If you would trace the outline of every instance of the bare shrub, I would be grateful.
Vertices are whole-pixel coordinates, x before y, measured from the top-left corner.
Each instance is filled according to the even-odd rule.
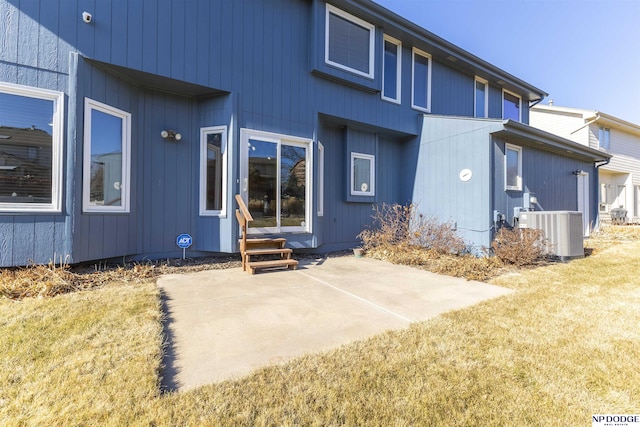
[[[47,265],[39,265],[33,264],[23,268],[14,268],[0,269],[0,298],[6,298],[16,300],[33,297],[44,298],[74,292],[99,288],[113,282],[139,282],[156,276],[155,266],[148,264],[139,264],[135,263],[126,268],[119,266],[84,274],[73,272],[71,267],[68,263],[62,261],[58,264],[51,262]]]
[[[364,249],[368,251],[374,248],[384,248],[391,251],[404,250],[411,247],[418,247],[426,249],[438,254],[462,254],[466,249],[466,243],[458,236],[449,223],[443,223],[432,217],[426,217],[418,213],[415,204],[403,205],[382,203],[373,207],[373,222],[372,227],[361,232],[357,237],[362,241]]]
[[[502,228],[497,233],[491,246],[496,257],[504,263],[519,266],[531,265],[544,258],[547,251],[548,242],[542,230],[530,229],[512,229]]]
[[[487,280],[495,276],[500,270],[503,265],[501,261],[495,257],[478,257],[468,254],[459,256],[444,256],[433,262],[429,269],[431,272],[457,277],[462,277],[468,280],[473,280],[482,281]]]

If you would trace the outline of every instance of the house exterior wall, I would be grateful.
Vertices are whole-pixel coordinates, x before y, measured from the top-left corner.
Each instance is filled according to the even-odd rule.
[[[606,152],[613,155],[609,163],[600,167],[598,191],[599,214],[608,220],[608,212],[612,209],[622,206],[628,211],[627,215],[629,219],[640,216],[640,204],[638,200],[638,190],[636,186],[640,185],[640,126],[623,122],[615,118],[596,111],[559,107],[542,106],[533,108],[531,114],[531,125],[567,138],[567,131],[572,128],[580,130],[571,134],[571,139],[588,147]],[[599,133],[599,127],[610,128],[610,144],[608,149],[600,148]]]
[[[543,144],[530,136],[524,137],[509,132],[502,120],[467,118],[425,115],[420,140],[409,145],[417,148],[416,153],[419,167],[414,182],[412,199],[421,213],[455,225],[460,236],[477,252],[489,247],[496,231],[503,226],[516,226],[514,219],[514,208],[524,208],[524,193],[534,193],[538,201],[535,210],[556,211],[574,211],[582,209],[578,204],[578,178],[573,172],[580,170],[589,175],[589,217],[593,226],[597,211],[597,191],[596,180],[597,172],[592,159],[582,159],[541,148]],[[521,190],[505,190],[505,144],[521,148]],[[494,221],[494,212],[501,214],[504,221]],[[463,175],[471,172],[471,179],[463,179]]]
[[[500,124],[494,120],[475,120],[451,117],[424,116],[420,140],[412,143],[417,149],[417,157],[420,169],[415,176],[412,199],[421,213],[455,225],[461,237],[477,248],[484,246],[489,247],[492,236],[492,216],[491,177],[493,173],[490,144],[490,133],[498,129]],[[471,179],[464,181],[460,178],[460,172],[466,169],[472,172]]]
[[[506,221],[510,224],[514,224],[514,208],[524,206],[523,193],[534,193],[537,199],[535,210],[554,211],[579,211],[578,200],[578,188],[577,177],[572,173],[577,170],[581,170],[589,174],[590,184],[590,206],[589,217],[593,223],[597,213],[596,209],[597,189],[594,183],[597,172],[592,161],[586,161],[559,155],[547,151],[541,150],[530,144],[517,139],[493,137],[493,159],[495,167],[495,172],[493,186],[494,208],[505,214]],[[521,147],[522,165],[522,191],[506,190],[504,183],[504,159],[506,143]]]
[[[365,78],[325,64],[324,57],[326,2],[319,0],[186,1],[182,2],[116,0],[88,5],[60,0],[21,1],[9,0],[0,3],[4,24],[0,37],[0,81],[64,92],[65,96],[62,212],[0,213],[0,267],[47,261],[60,256],[69,262],[128,256],[179,256],[174,237],[186,231],[194,236],[193,254],[236,251],[238,227],[233,216],[234,195],[242,190],[239,139],[242,128],[310,139],[311,160],[317,158],[319,141],[325,148],[324,214],[318,217],[318,164],[311,165],[311,232],[287,235],[292,247],[329,250],[356,245],[356,236],[370,221],[372,203],[405,203],[414,195],[415,175],[424,172],[417,159],[423,112],[411,107],[412,48],[431,53],[431,114],[472,117],[475,73],[468,64],[463,67],[447,60],[452,48],[407,26],[391,14],[382,13],[371,3],[354,0],[337,0],[332,4],[375,25],[374,78]],[[125,213],[83,212],[82,194],[84,103],[85,97],[131,113],[131,157],[130,210]],[[225,216],[199,216],[199,128],[226,125],[229,138]],[[402,41],[401,104],[381,100],[383,36],[387,33]],[[350,151],[370,151],[376,158],[376,195],[372,198],[347,195]],[[495,82],[509,79],[507,73],[492,75],[483,62],[475,65],[489,81],[489,117],[501,118],[502,88]],[[523,122],[528,122],[528,102],[539,93],[513,77],[509,89],[523,97]],[[184,136],[178,143],[164,141],[158,133],[173,128]],[[80,17],[86,9],[94,16],[90,24],[84,23]],[[466,152],[455,152],[463,159],[471,158]],[[477,60],[460,57],[460,62]]]
[[[550,114],[542,110],[537,110],[534,108],[530,113],[530,125],[542,129],[557,135],[574,141],[583,144],[587,144],[586,138],[589,131],[589,127],[585,125],[582,114],[559,112],[555,114]]]

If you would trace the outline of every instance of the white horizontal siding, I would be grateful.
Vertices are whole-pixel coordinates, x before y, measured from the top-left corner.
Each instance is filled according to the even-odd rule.
[[[584,144],[587,142],[580,139],[580,131],[576,132],[579,129],[584,125],[584,121],[581,115],[564,113],[558,112],[550,113],[543,111],[537,111],[533,108],[530,112],[530,125],[570,140]]]
[[[591,124],[588,128],[588,146],[591,148],[595,149],[599,149],[599,126],[595,124]]]
[[[621,172],[631,173],[632,177],[632,183],[635,185],[640,185],[640,137],[615,129],[611,129],[610,149],[607,151],[613,155],[610,164],[606,166],[610,170]]]

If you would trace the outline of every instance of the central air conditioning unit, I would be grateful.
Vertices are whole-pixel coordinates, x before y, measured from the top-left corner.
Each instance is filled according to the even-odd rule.
[[[583,230],[582,213],[575,211],[532,211],[524,212],[520,211],[519,228],[539,229],[543,231],[546,238],[550,244],[549,253],[559,258],[564,261],[566,260],[584,257]]]

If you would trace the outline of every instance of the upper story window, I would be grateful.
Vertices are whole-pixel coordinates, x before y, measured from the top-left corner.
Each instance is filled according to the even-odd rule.
[[[509,144],[505,144],[505,190],[515,190],[519,191],[522,190],[522,149],[521,147]]]
[[[521,98],[517,95],[506,90],[503,90],[503,119],[509,119],[520,122],[522,120],[521,111]]]
[[[481,118],[488,118],[488,81],[479,77],[475,77],[474,100],[474,117]]]
[[[412,107],[421,111],[430,112],[431,100],[431,55],[418,49],[414,48],[413,50],[412,67]]]
[[[61,208],[62,180],[63,108],[64,93],[5,83],[0,83],[0,211],[49,211],[59,212]]]
[[[84,136],[83,193],[83,211],[88,212],[118,212],[125,213],[129,212],[130,183],[130,162],[131,114],[113,107],[85,97]]]
[[[227,130],[226,126],[201,128],[200,137],[201,144],[200,157],[200,215],[207,216],[218,216],[222,217],[226,215],[226,211],[227,163]]]
[[[610,148],[610,129],[608,128],[603,127],[599,127],[599,131],[598,138],[599,148],[607,150]]]
[[[402,46],[400,41],[386,35],[384,37],[384,55],[382,99],[397,103],[401,103],[401,56]]]
[[[367,22],[330,5],[326,6],[326,19],[325,62],[331,65],[368,78],[374,78],[374,61],[375,27]]]

